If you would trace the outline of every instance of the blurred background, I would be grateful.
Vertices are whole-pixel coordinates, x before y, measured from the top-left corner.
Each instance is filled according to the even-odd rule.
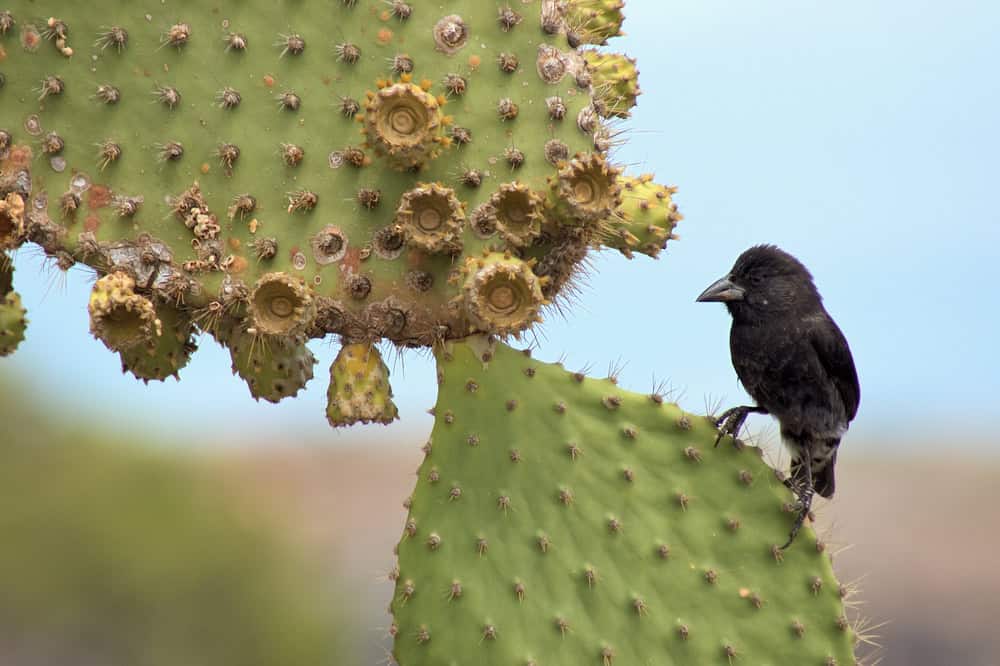
[[[597,253],[581,299],[563,318],[555,313],[528,339],[537,357],[602,374],[610,364],[624,364],[619,383],[640,392],[665,379],[684,408],[700,412],[745,399],[728,359],[728,316],[722,307],[693,302],[752,243],[774,242],[804,260],[852,347],[862,383],[861,411],[842,447],[837,498],[819,509],[829,541],[845,545],[834,561],[841,579],[859,581],[885,666],[995,666],[1000,643],[992,624],[1000,614],[1000,575],[993,564],[1000,541],[994,491],[1000,481],[1000,353],[994,340],[1000,319],[995,264],[1000,257],[1000,208],[995,204],[1000,163],[1000,39],[1000,5],[986,0],[841,0],[762,0],[744,4],[715,0],[627,0],[625,35],[607,47],[638,58],[644,93],[632,118],[622,124],[618,162],[680,186],[681,236],[660,261]],[[77,267],[64,276],[35,249],[18,252],[16,284],[29,310],[29,337],[14,357],[0,361],[0,664],[140,664],[134,648],[162,629],[152,664],[376,664],[385,659],[392,552],[435,399],[434,364],[426,353],[388,354],[402,420],[393,426],[330,431],[325,421],[325,366],[336,356],[333,343],[314,343],[318,375],[303,394],[280,405],[256,404],[230,371],[228,354],[207,337],[178,382],[145,386],[121,374],[118,358],[87,334],[86,301],[93,275]],[[782,463],[775,428],[759,416],[750,427]]]

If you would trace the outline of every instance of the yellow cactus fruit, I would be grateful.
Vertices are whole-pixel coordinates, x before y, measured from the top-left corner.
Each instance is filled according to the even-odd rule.
[[[369,343],[354,343],[343,345],[330,370],[331,377],[328,393],[327,417],[330,424],[335,427],[372,423],[388,424],[398,418],[398,410],[393,402],[388,369],[376,347]]]
[[[629,118],[631,109],[636,105],[636,99],[641,93],[638,83],[638,71],[636,67],[636,61],[621,54],[600,52],[588,50],[583,52],[583,56],[592,75],[592,83],[597,111],[604,117]]]
[[[672,199],[677,187],[659,185],[653,181],[653,175],[646,174],[636,178],[627,177],[622,179],[623,190],[621,206],[617,210],[607,237],[601,239],[604,245],[617,249],[628,258],[632,258],[634,251],[656,259],[669,239],[673,238],[672,231],[683,218]]]
[[[621,29],[624,18],[622,11],[624,4],[624,0],[567,0],[562,7],[565,19],[568,39],[574,47],[580,44],[605,44],[608,39],[622,34]]]

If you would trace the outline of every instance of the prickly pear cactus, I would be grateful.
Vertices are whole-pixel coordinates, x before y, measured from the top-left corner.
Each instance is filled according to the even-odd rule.
[[[91,303],[92,329],[137,377],[148,382],[177,374],[192,353],[191,325],[232,348],[235,370],[246,380],[254,397],[276,400],[296,393],[314,374],[305,340],[339,334],[346,344],[427,346],[477,333],[517,335],[541,319],[545,307],[558,298],[589,250],[602,246],[657,256],[680,218],[668,188],[636,192],[606,156],[613,139],[605,119],[627,117],[639,94],[635,64],[626,57],[593,50],[620,31],[622,3],[615,0],[438,3],[373,0],[230,1],[142,0],[100,8],[63,0],[9,0],[0,9],[0,250],[35,242],[63,269],[83,262],[101,277]],[[331,393],[331,411],[351,397]],[[652,213],[636,214],[649,198]]]
[[[506,346],[472,339],[446,347],[438,356],[440,385],[433,436],[427,445],[401,543],[393,602],[395,657],[402,666],[476,664],[483,666],[733,664],[824,666],[853,664],[853,635],[844,616],[843,598],[822,543],[807,528],[787,551],[780,550],[792,521],[790,493],[751,447],[735,447],[729,438],[714,449],[715,429],[707,419],[687,414],[658,395],[641,395],[622,390],[611,381],[588,378],[533,359]]]
[[[92,331],[140,381],[177,376],[195,350],[194,335],[205,331],[231,351],[233,365],[255,398],[276,401],[297,394],[315,375],[307,340],[338,335],[344,344],[330,372],[328,419],[333,426],[394,420],[397,414],[378,342],[436,349],[442,370],[437,420],[402,541],[394,601],[396,654],[401,665],[702,664],[851,664],[851,637],[827,557],[808,530],[788,552],[775,548],[788,532],[790,496],[749,449],[714,448],[711,426],[654,396],[638,396],[483,341],[521,335],[566,291],[589,251],[603,247],[657,257],[680,219],[671,188],[654,183],[651,176],[626,177],[607,155],[615,139],[607,121],[628,117],[640,93],[635,61],[597,48],[622,32],[622,0],[454,0],[444,3],[398,0],[137,0],[100,6],[65,0],[6,0],[0,11],[0,353],[10,353],[23,336],[25,316],[13,288],[8,253],[34,242],[63,270],[84,263],[97,273],[89,307]]]

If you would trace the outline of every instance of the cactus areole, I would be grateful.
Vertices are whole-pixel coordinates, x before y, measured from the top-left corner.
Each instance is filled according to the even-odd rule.
[[[621,32],[621,3],[610,0],[427,3],[374,0],[303,0],[299,2],[156,0],[120,3],[120,11],[94,12],[85,2],[9,0],[0,4],[0,251],[34,242],[64,270],[78,263],[92,267],[102,280],[91,303],[92,330],[139,379],[175,376],[195,348],[190,335],[205,331],[233,350],[234,365],[257,398],[275,399],[294,394],[313,372],[286,367],[313,361],[302,349],[308,339],[338,334],[346,344],[427,347],[473,334],[518,335],[539,321],[570,283],[588,252],[601,246],[657,257],[680,218],[669,187],[653,185],[651,177],[626,178],[607,156],[613,137],[605,121],[628,116],[639,92],[635,62],[595,48]],[[18,303],[4,320],[22,320]]]

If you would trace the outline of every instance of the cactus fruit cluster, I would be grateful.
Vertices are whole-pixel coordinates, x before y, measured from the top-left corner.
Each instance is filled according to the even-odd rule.
[[[793,517],[793,496],[751,446],[734,446],[729,438],[715,449],[715,425],[708,419],[687,414],[658,394],[642,395],[620,389],[613,380],[598,380],[538,361],[505,345],[470,339],[438,351],[439,386],[435,425],[420,468],[394,570],[394,656],[400,664],[560,665],[629,666],[644,664],[758,664],[826,666],[853,664],[853,631],[844,616],[844,592],[833,576],[829,554],[811,530],[804,530],[792,548],[781,550]]]
[[[123,368],[146,382],[177,375],[195,349],[193,335],[205,331],[232,351],[233,370],[246,380],[254,397],[275,401],[294,394],[314,375],[306,340],[333,335],[377,358],[379,342],[423,348],[472,334],[517,335],[534,324],[567,287],[588,252],[602,246],[656,257],[680,218],[670,188],[624,176],[607,155],[616,138],[608,122],[628,116],[639,92],[635,61],[597,48],[620,32],[622,3],[617,0],[452,1],[318,0],[204,3],[198,0],[143,0],[96,12],[87,3],[10,1],[0,8],[0,250],[35,242],[61,270],[84,263],[99,276],[90,305],[92,333],[121,357]],[[335,425],[391,418],[385,376],[381,390],[341,378],[331,392],[330,419]]]

